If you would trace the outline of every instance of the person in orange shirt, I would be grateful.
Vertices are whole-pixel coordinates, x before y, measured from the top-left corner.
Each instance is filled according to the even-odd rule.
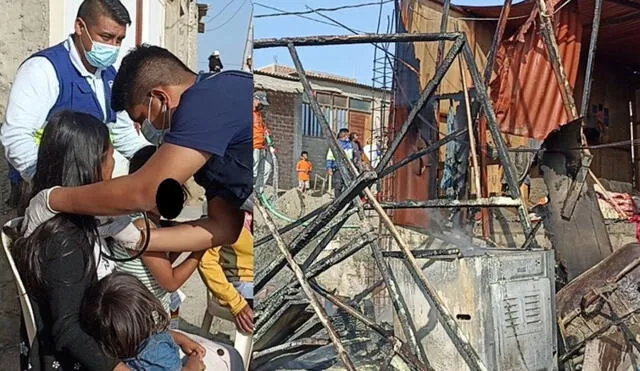
[[[301,157],[296,166],[296,170],[298,174],[298,189],[303,193],[307,191],[310,187],[310,176],[313,169],[313,165],[308,159],[308,152],[304,150],[301,154]]]
[[[271,160],[268,155],[267,141],[268,131],[263,115],[264,108],[269,105],[265,92],[259,91],[254,93],[253,114],[253,168],[254,190],[259,195],[263,193],[264,187],[271,173]]]

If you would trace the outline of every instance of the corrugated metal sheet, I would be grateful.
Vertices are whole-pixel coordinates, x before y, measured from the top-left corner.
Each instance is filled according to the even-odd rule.
[[[435,166],[431,167],[429,162],[430,158],[426,156],[399,169],[390,176],[385,178],[383,195],[388,200],[427,200],[435,197],[435,179],[437,164],[437,152],[431,159],[435,159]],[[394,121],[389,124],[389,134],[392,138],[407,118],[413,104],[419,98],[421,89],[420,80],[417,75],[403,64],[396,64],[397,72],[393,87],[401,86],[404,94],[396,94],[390,115]],[[429,211],[425,209],[400,209],[391,211],[392,219],[396,224],[423,228],[431,227]],[[418,130],[413,126],[394,154],[394,161],[398,161],[423,148],[424,142]],[[417,59],[414,44],[408,43],[397,43],[396,48],[397,57],[407,62],[416,70],[420,70],[420,63]],[[398,26],[397,32],[408,32],[403,23]],[[423,134],[435,138],[438,133],[428,131]],[[408,17],[403,13],[404,22]]]
[[[497,75],[491,83],[491,96],[502,132],[543,140],[549,133],[572,120],[570,114],[565,110],[559,86],[545,48],[539,29],[539,19],[537,14],[532,14],[520,28],[518,32],[503,42],[497,54]],[[582,26],[576,4],[572,2],[555,15],[556,25],[556,35],[563,62],[570,84],[575,86],[579,65],[582,35]]]
[[[531,14],[535,4],[535,0],[530,0],[513,6],[503,42],[500,48],[491,90],[492,98],[502,132],[543,139],[552,131],[568,121],[570,116],[565,111],[559,88],[539,33],[538,14]],[[600,31],[598,41],[598,60],[610,59],[623,64],[620,68],[640,69],[640,11],[617,2],[605,1],[603,5]],[[582,46],[588,47],[594,8],[594,0],[574,0],[570,2],[551,0],[548,5],[557,11],[554,18],[560,51],[569,80],[572,86],[581,85],[583,71],[579,73]],[[425,200],[433,198],[435,168],[429,168],[427,159],[423,159],[422,163],[416,162],[396,172],[385,183],[384,191],[386,199],[401,200]],[[484,18],[476,21],[466,20],[466,26],[477,61],[478,54],[489,49],[491,43],[477,33],[493,32],[496,22],[485,18],[498,18],[502,7],[479,7],[459,6],[453,8],[452,17]],[[439,9],[440,0],[402,0],[401,5],[401,24],[397,32],[438,32],[428,28],[439,24],[439,19],[433,13]],[[399,73],[394,83],[408,92],[408,98],[398,94],[394,103],[395,122],[390,125],[391,136],[405,118],[421,87],[425,83],[407,72],[402,64],[398,64]],[[427,53],[421,53],[423,46],[407,44],[397,44],[397,55],[417,68],[422,67],[421,74],[431,71]],[[396,224],[414,227],[429,228],[429,214],[424,210],[398,211],[391,213]],[[418,132],[410,132],[394,156],[394,160],[399,160],[416,151],[421,145]],[[579,87],[576,95],[578,107],[581,93]],[[416,61],[416,54],[423,59],[421,64]],[[451,70],[446,78],[451,80]],[[485,66],[479,61],[479,69]]]

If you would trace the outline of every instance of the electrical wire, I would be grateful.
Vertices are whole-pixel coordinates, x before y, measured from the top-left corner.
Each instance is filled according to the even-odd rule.
[[[317,19],[303,15],[295,15],[301,18],[305,19],[318,23],[340,28],[340,27],[333,23],[328,22]],[[254,5],[260,6],[265,8],[268,9],[285,13],[289,13],[287,11],[273,7],[266,5],[260,3],[254,2]]]
[[[209,17],[205,20],[205,23],[207,23],[215,19],[221,15],[233,2],[235,0],[229,0],[227,4],[224,5],[218,13]]]
[[[381,0],[383,1],[348,5],[338,7],[330,8],[316,8],[315,11],[321,11],[326,12],[335,11],[358,8],[375,5],[380,5],[394,1],[392,0]],[[281,16],[312,14],[314,11],[309,10],[305,11],[294,11],[286,12],[282,11],[278,13],[263,14],[257,15],[253,18],[263,18]]]
[[[207,29],[206,28],[206,32],[211,32],[217,30],[221,28],[227,24],[236,17],[236,16],[244,6],[247,2],[249,0],[244,0],[240,6],[231,16],[231,17],[221,24],[213,28]]]

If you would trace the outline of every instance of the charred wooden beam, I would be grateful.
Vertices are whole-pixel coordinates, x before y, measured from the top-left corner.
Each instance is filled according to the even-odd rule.
[[[430,144],[427,148],[421,150],[413,153],[401,160],[381,170],[379,174],[379,178],[381,178],[388,175],[411,162],[421,157],[436,151],[441,147],[451,141],[456,139],[469,131],[465,128],[454,132],[449,134],[443,138]]]
[[[330,220],[334,217],[348,204],[364,190],[368,185],[373,183],[377,178],[374,172],[364,172],[352,183],[347,188],[338,198],[315,219],[290,243],[290,250],[287,251],[294,256],[298,254],[317,234],[326,224]],[[274,277],[282,268],[286,266],[286,261],[284,257],[280,256],[274,259],[267,267],[257,272],[255,279],[255,291],[260,291],[270,279]]]
[[[308,221],[321,214],[324,210],[330,206],[330,204],[327,204],[320,207],[305,215],[299,219],[279,229],[277,233],[283,234],[292,230],[304,224]],[[254,247],[257,247],[266,243],[273,240],[273,235],[267,235],[254,243]]]
[[[510,12],[512,3],[512,0],[505,0],[504,4],[501,11],[500,16],[489,53],[487,57],[487,62],[483,76],[485,85],[489,85],[492,74],[494,68],[498,50],[503,38],[504,33]]]
[[[530,234],[528,234],[526,239],[521,248],[524,249],[528,249],[531,244],[535,239],[536,234],[543,224],[540,220],[533,228]]]
[[[281,236],[278,234],[276,226],[270,215],[257,198],[255,198],[255,206],[270,231],[274,236],[278,248],[286,260],[287,263],[293,271],[296,278],[299,282],[302,289],[318,318],[322,323],[335,347],[338,354],[346,369],[352,371],[356,370],[355,366],[346,351],[335,329],[331,323],[322,305],[315,295],[313,290],[305,278],[302,270],[294,260]]]
[[[306,271],[327,246],[335,237],[347,221],[353,214],[357,209],[352,209],[348,211],[350,211],[339,217],[339,220],[334,225],[330,227],[328,231],[319,243],[314,248],[301,266],[304,272]]]
[[[304,275],[309,279],[314,278],[331,267],[336,265],[350,257],[378,239],[378,237],[372,233],[368,233],[355,238],[339,248],[331,254],[312,265],[309,268]]]
[[[512,4],[512,0],[505,0],[496,29],[490,50],[488,55],[484,73],[484,82],[486,86],[489,86],[495,63],[499,47],[502,41]],[[486,120],[479,120],[478,124],[478,132],[480,152],[480,168],[481,188],[478,194],[479,197],[488,197],[489,193],[488,186],[488,173],[487,169],[488,163],[487,138],[486,139],[487,124]],[[488,209],[481,209],[482,231],[483,238],[489,238],[491,231],[491,218]],[[475,114],[472,117],[477,118]]]
[[[407,118],[401,127],[394,135],[394,137],[387,150],[381,158],[375,170],[379,173],[386,167],[402,141],[408,132],[416,117],[426,103],[432,98],[445,75],[453,63],[456,57],[460,52],[465,41],[464,37],[456,38],[454,44],[449,50],[441,66],[438,67],[432,79],[426,85],[422,91],[419,99],[413,106]]]
[[[593,21],[590,40],[587,63],[585,75],[585,80],[580,113],[584,117],[586,117],[589,103],[591,95],[591,91],[593,75],[594,62],[596,54],[597,42],[599,31],[602,6],[602,0],[595,0]]]
[[[404,360],[418,369],[422,371],[429,371],[434,370],[426,359],[424,363],[419,360],[415,355],[410,352],[402,342],[372,320],[368,318],[359,311],[330,293],[316,282],[312,280],[310,283],[316,292],[330,302],[348,314],[358,320],[390,342],[393,346],[394,352],[400,356]]]
[[[440,33],[446,33],[447,30],[449,14],[451,2],[450,0],[446,0],[444,1],[440,27]],[[437,60],[436,64],[437,68],[442,63],[443,55],[444,57],[445,42],[444,40],[440,40],[438,45]]]
[[[285,351],[291,351],[298,348],[315,348],[320,347],[331,344],[331,341],[324,339],[311,339],[307,338],[294,341],[279,345],[260,351],[252,353],[254,359],[263,357],[271,355],[275,353],[279,353]]]
[[[432,250],[413,250],[412,252],[413,256],[417,259],[424,259],[441,258],[445,257],[450,258],[453,256],[457,256],[461,253],[459,249],[434,249]],[[384,251],[382,256],[389,258],[395,258],[402,259],[403,255],[398,251]]]
[[[342,147],[333,133],[329,124],[313,92],[312,88],[293,42],[289,42],[287,46],[305,93],[309,101],[310,106],[314,114],[318,120],[322,129],[323,134],[328,141],[329,146],[329,150],[333,153],[340,172],[344,180],[347,184],[352,181],[354,172],[350,171],[351,159],[348,159]]]
[[[376,240],[371,245],[371,250],[378,269],[383,279],[396,314],[405,338],[409,344],[410,348],[416,351],[420,359],[426,362],[427,358],[423,348],[420,344],[416,334],[416,329],[414,324],[408,311],[407,305],[401,294],[399,285],[389,266],[384,258],[380,247]]]
[[[406,209],[429,208],[454,208],[477,207],[517,207],[521,206],[521,202],[508,197],[491,197],[487,198],[460,200],[440,199],[421,201],[409,200],[393,202],[386,202],[380,204],[385,209]],[[370,209],[373,207],[365,205],[365,208]]]
[[[509,158],[507,148],[497,123],[497,119],[490,99],[487,92],[486,87],[482,80],[472,52],[465,37],[465,43],[462,51],[464,56],[475,87],[476,87],[477,97],[486,116],[489,130],[492,136],[497,153],[504,170],[505,177],[509,188],[509,192],[512,198],[520,201],[521,205],[518,209],[518,215],[525,234],[531,233],[531,224],[529,218],[528,211],[523,201],[515,170]]]
[[[552,22],[553,13],[548,8],[545,0],[535,0],[539,9],[540,29],[547,52],[557,81],[559,85],[562,98],[564,103],[565,109],[571,120],[577,119],[578,114],[573,94],[573,90],[569,83],[560,53]]]
[[[574,211],[581,194],[582,189],[586,181],[586,178],[589,173],[589,168],[593,157],[590,154],[581,156],[581,166],[577,174],[575,179],[572,183],[567,193],[567,197],[565,200],[561,211],[563,218],[568,219],[572,217]]]
[[[335,45],[360,44],[373,43],[402,42],[431,42],[443,40],[454,41],[461,35],[458,33],[399,33],[395,34],[369,34],[347,35],[331,35],[302,37],[274,38],[253,40],[253,49],[261,49],[275,47],[288,47],[290,44],[294,46],[312,46]]]

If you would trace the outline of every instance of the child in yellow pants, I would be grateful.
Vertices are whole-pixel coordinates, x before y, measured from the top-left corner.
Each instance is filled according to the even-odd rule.
[[[238,240],[232,245],[215,247],[206,251],[200,261],[198,269],[205,284],[221,305],[229,308],[234,317],[238,329],[246,333],[253,333],[253,313],[252,309],[253,299],[254,260],[253,255],[253,237],[251,231],[251,213],[246,213],[244,226]]]

